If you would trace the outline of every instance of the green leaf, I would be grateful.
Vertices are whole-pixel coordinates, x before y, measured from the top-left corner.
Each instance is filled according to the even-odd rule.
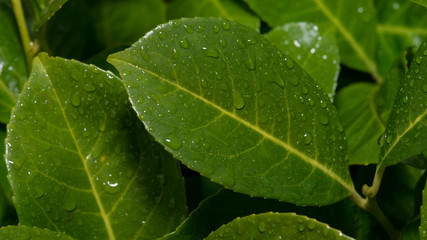
[[[339,0],[310,0],[288,1],[266,0],[245,0],[256,13],[271,26],[279,26],[287,23],[304,21],[318,24],[325,23],[336,28],[338,34],[337,38],[342,62],[346,65],[357,70],[366,71],[370,73],[376,78],[380,78],[378,72],[375,60],[376,35],[375,22],[375,9],[372,0],[361,0],[357,1]]]
[[[332,26],[322,25],[318,26],[311,23],[300,22],[298,23],[291,23],[276,27],[266,34],[264,35],[283,52],[297,62],[312,78],[318,82],[328,95],[332,102],[335,93],[335,90],[340,69],[340,62],[338,48],[335,37],[335,30]]]
[[[9,8],[2,4],[0,4],[0,81],[0,123],[8,123],[10,116],[10,112],[16,101],[16,97],[22,88],[27,76],[26,62],[25,57],[17,30],[14,18]]]
[[[426,189],[427,185],[427,181],[424,185],[424,189],[422,192],[422,200],[423,200],[421,208],[421,223],[419,229],[420,239],[423,240],[427,239],[427,193]]]
[[[412,46],[418,47],[427,36],[427,12],[425,8],[416,5],[406,0],[398,0],[394,1],[384,0],[376,0],[376,8],[378,12],[378,21],[377,28],[379,45],[378,43],[378,52],[377,56],[379,64],[379,70],[382,75],[386,74],[392,66],[394,59],[400,55],[407,47]]]
[[[427,7],[427,1],[425,0],[410,0],[413,2],[422,6]]]
[[[167,13],[169,19],[176,19],[184,17],[220,17],[246,25],[258,31],[259,31],[260,27],[260,22],[259,18],[255,16],[238,0],[205,0],[201,2],[192,0],[174,0],[169,4]]]
[[[385,167],[395,164],[420,153],[427,150],[427,146],[426,142],[427,136],[427,83],[425,80],[427,77],[427,60],[423,59],[427,57],[427,43],[424,42],[415,55],[413,60],[410,65],[409,70],[401,83],[400,89],[395,99],[393,108],[384,135],[382,135],[383,140],[380,141],[381,149],[379,167]]]
[[[209,235],[205,240],[225,239],[223,240],[234,239],[282,239],[283,236],[286,239],[353,239],[332,228],[327,225],[306,217],[297,215],[293,213],[265,213],[263,214],[253,215],[241,218],[237,218],[231,222],[221,227]]]
[[[349,164],[360,164],[364,165],[376,163],[378,162],[380,151],[379,141],[384,141],[379,138],[384,131],[390,114],[392,110],[393,102],[399,89],[401,79],[403,79],[407,70],[406,66],[407,62],[405,57],[401,57],[396,63],[394,68],[388,74],[385,81],[380,85],[364,82],[360,82],[347,86],[339,92],[336,97],[336,104],[340,119],[342,120],[346,133],[349,152]]]
[[[35,227],[23,226],[9,226],[0,228],[0,238],[6,240],[28,239],[35,240],[71,240],[74,239],[64,233],[56,232],[52,231]]]
[[[88,3],[90,10],[91,19],[94,26],[93,29],[96,41],[104,47],[101,49],[111,48],[121,44],[131,44],[137,40],[147,32],[159,24],[166,21],[166,10],[165,5],[162,0],[123,0],[119,1],[113,0],[106,0],[104,1],[89,1]]]
[[[22,3],[30,16],[32,16],[34,21],[33,20],[32,27],[33,31],[36,32],[45,24],[49,21],[52,16],[68,1],[66,0],[23,0]]]
[[[120,71],[134,108],[150,133],[178,159],[191,168],[231,189],[251,195],[277,199],[303,205],[324,205],[338,201],[350,195],[354,191],[347,167],[346,147],[342,126],[337,117],[336,111],[326,95],[299,65],[287,58],[261,35],[248,27],[225,20],[213,18],[196,18],[172,21],[158,27],[125,51],[111,55],[108,60]]]
[[[19,98],[8,128],[6,157],[12,188],[14,192],[14,201],[21,224],[62,231],[78,239],[132,239],[152,239],[163,235],[174,229],[186,213],[183,180],[176,162],[146,133],[130,107],[125,90],[115,76],[96,67],[60,58],[51,58],[41,53],[34,61],[32,74],[28,83]]]

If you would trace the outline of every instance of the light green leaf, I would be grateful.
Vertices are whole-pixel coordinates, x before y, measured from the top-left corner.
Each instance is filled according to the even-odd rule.
[[[196,18],[172,21],[158,27],[125,51],[111,55],[108,60],[120,71],[134,108],[150,133],[178,159],[191,168],[227,187],[243,193],[307,205],[323,205],[338,201],[350,195],[354,190],[347,167],[347,155],[343,129],[333,106],[326,95],[301,67],[285,56],[261,35],[248,27],[222,19],[210,18]]]
[[[425,41],[416,53],[407,73],[405,78],[401,81],[400,89],[395,99],[394,104],[386,129],[379,142],[381,146],[381,150],[379,163],[379,167],[385,167],[395,164],[420,153],[427,150],[427,80],[427,44]]]
[[[89,1],[88,3],[91,13],[91,17],[94,27],[93,31],[97,42],[103,46],[102,49],[115,47],[120,44],[127,44],[129,45],[136,41],[147,32],[159,24],[166,21],[166,10],[165,5],[162,0],[123,0],[119,1],[113,0],[107,0],[103,1]]]
[[[223,240],[234,239],[315,239],[329,239],[327,240],[353,239],[332,228],[327,225],[316,221],[315,219],[311,219],[304,216],[297,215],[293,213],[263,213],[265,214],[252,215],[241,218],[237,218],[231,222],[221,227],[209,235],[205,240],[225,239]]]
[[[427,1],[425,0],[410,0],[413,2],[422,6],[427,7]]]
[[[302,68],[306,70],[311,77],[318,82],[328,95],[332,102],[335,94],[335,90],[340,69],[340,62],[338,48],[335,37],[335,29],[331,26],[325,25],[317,25],[310,23],[300,22],[298,23],[291,23],[276,27],[266,34],[264,35],[283,52],[297,62]]]
[[[72,240],[74,239],[64,233],[56,232],[52,231],[35,227],[23,226],[8,226],[0,228],[0,239],[5,240],[21,240],[25,239],[38,240]]]
[[[426,240],[427,238],[427,181],[424,185],[424,189],[422,192],[422,197],[421,216],[421,223],[419,227],[419,231],[420,237],[421,240]]]
[[[271,26],[279,26],[287,23],[304,21],[318,24],[325,23],[336,28],[338,34],[337,38],[342,62],[346,65],[357,70],[366,71],[370,73],[376,78],[380,78],[375,60],[376,35],[375,26],[375,9],[372,0],[361,0],[357,1],[339,0],[303,0],[295,1],[289,0],[285,1],[269,0],[245,0],[256,13]]]
[[[179,165],[146,133],[130,107],[125,90],[115,76],[98,68],[73,61],[49,57],[45,54],[41,54],[34,61],[32,74],[28,83],[19,98],[8,128],[6,157],[12,188],[14,192],[14,201],[21,224],[62,231],[78,239],[151,239],[162,236],[174,229],[184,216],[186,211],[182,177],[179,170]]]
[[[10,116],[10,112],[16,101],[16,97],[22,88],[27,76],[26,62],[25,57],[17,30],[14,18],[9,8],[2,4],[0,4],[0,77],[0,123],[8,123]]]
[[[418,47],[427,36],[427,12],[425,8],[416,5],[406,0],[397,0],[393,1],[385,0],[375,0],[376,8],[378,12],[378,21],[377,28],[379,45],[378,43],[378,52],[377,56],[379,65],[379,70],[382,75],[386,74],[392,66],[393,62],[407,47],[412,46]]]
[[[176,19],[184,17],[220,17],[246,25],[258,31],[260,27],[260,22],[259,18],[255,16],[247,10],[245,6],[238,0],[205,0],[201,1],[187,0],[174,0],[169,4],[168,9],[168,19]]]
[[[34,17],[34,21],[32,24],[32,28],[34,32],[37,32],[43,25],[47,23],[50,19],[67,1],[68,0],[23,0],[22,3],[30,16]]]
[[[380,85],[376,85],[372,83],[360,82],[350,85],[338,92],[335,102],[346,133],[349,152],[349,164],[359,164],[364,165],[376,163],[378,162],[380,151],[378,140],[384,130],[393,106],[393,102],[399,89],[400,82],[405,76],[407,69],[406,64],[408,64],[404,55],[396,63],[394,68],[388,74],[385,81]]]

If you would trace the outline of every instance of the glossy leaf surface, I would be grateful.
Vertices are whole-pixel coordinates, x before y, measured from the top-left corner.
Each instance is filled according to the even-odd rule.
[[[41,54],[34,61],[32,74],[28,83],[18,99],[8,130],[6,158],[14,196],[14,201],[21,224],[62,231],[78,239],[152,239],[163,235],[176,227],[186,212],[182,178],[176,161],[144,131],[139,121],[131,110],[125,90],[118,78],[93,66],[85,65],[79,62],[49,57],[45,54]]]
[[[168,6],[168,19],[175,19],[185,17],[220,17],[246,25],[258,31],[260,27],[260,20],[246,9],[239,0],[207,0],[203,1],[185,0],[173,0]]]
[[[377,77],[378,73],[375,58],[376,37],[375,32],[375,10],[371,0],[348,1],[346,0],[311,0],[289,1],[263,0],[245,0],[256,13],[271,26],[277,26],[292,22],[306,21],[320,24],[324,22],[336,28],[338,35],[338,44],[342,62],[348,66],[360,70],[370,72],[373,76]]]
[[[346,164],[347,157],[342,124],[338,121],[335,109],[324,92],[297,64],[285,56],[262,36],[246,26],[216,18],[196,18],[173,21],[160,26],[125,51],[110,56],[109,60],[120,72],[134,108],[150,133],[178,159],[191,168],[233,190],[252,195],[278,199],[299,204],[325,205],[348,197],[353,188]]]
[[[214,231],[205,240],[225,239],[223,240],[234,239],[298,239],[326,239],[330,240],[341,239],[353,239],[346,236],[337,230],[331,228],[325,224],[318,222],[314,219],[310,219],[304,216],[300,216],[293,213],[265,213],[263,214],[253,215],[241,218],[238,218]]]
[[[410,0],[413,2],[422,6],[427,7],[427,1],[425,0]]]
[[[306,70],[309,75],[320,84],[332,101],[335,94],[335,89],[337,84],[337,80],[340,68],[340,61],[338,48],[335,36],[335,30],[332,26],[324,25],[317,26],[315,24],[303,22],[291,23],[276,27],[266,34],[264,35],[283,52],[297,62],[302,68]]]
[[[56,232],[52,231],[35,227],[21,226],[8,226],[0,228],[0,238],[4,240],[16,240],[20,239],[37,240],[71,240],[74,239],[64,233]]]
[[[38,31],[45,23],[49,21],[52,16],[68,1],[66,0],[23,0],[22,3],[27,10],[28,13],[34,18],[34,22],[32,23],[32,27],[33,31]]]
[[[8,123],[10,116],[10,112],[16,101],[16,97],[22,88],[27,78],[26,61],[17,30],[14,18],[9,8],[2,4],[0,4],[0,77],[0,123]]]
[[[427,44],[425,41],[415,55],[413,60],[405,77],[401,83],[400,89],[395,99],[394,104],[386,129],[379,142],[381,149],[379,165],[383,167],[395,164],[420,153],[427,150],[427,89]]]
[[[386,0],[377,0],[375,1],[378,14],[378,23],[377,27],[378,37],[378,52],[377,56],[379,64],[379,70],[383,76],[389,71],[392,66],[393,62],[407,47],[412,46],[418,47],[427,36],[427,10],[423,7],[417,5],[407,0],[396,0],[392,1]]]

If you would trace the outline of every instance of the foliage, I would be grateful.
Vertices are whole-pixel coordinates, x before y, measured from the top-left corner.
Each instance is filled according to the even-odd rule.
[[[315,239],[427,239],[427,197],[425,192],[427,157],[427,54],[427,12],[424,1],[386,0],[339,1],[333,0],[274,1],[270,0],[122,0],[71,1],[61,0],[0,0],[0,140],[0,153],[4,160],[0,162],[0,239]]]

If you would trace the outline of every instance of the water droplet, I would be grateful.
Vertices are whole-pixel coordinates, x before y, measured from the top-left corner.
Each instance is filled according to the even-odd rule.
[[[307,133],[305,133],[304,136],[304,144],[308,145],[309,144],[312,142],[312,138],[311,134]]]
[[[239,48],[242,49],[246,48],[246,46],[244,42],[242,42],[244,41],[240,39],[236,39],[236,43]]]
[[[76,92],[75,93],[74,92],[70,98],[71,104],[75,107],[79,107],[81,103],[81,99],[79,94],[80,93]]]
[[[207,46],[209,47],[202,47],[202,50],[205,56],[216,58],[220,57],[219,56],[219,53],[217,49],[216,48],[212,46]]]
[[[86,83],[84,86],[84,88],[87,92],[91,92],[95,91],[95,87],[90,83]]]
[[[230,23],[226,20],[221,23],[223,24],[221,24],[223,29],[225,30],[229,30],[231,28]]]
[[[65,194],[63,201],[63,207],[66,211],[70,211],[70,212],[75,210],[76,208],[76,200],[74,196],[70,194]]]
[[[303,232],[305,228],[304,227],[301,223],[298,227],[298,231]]]
[[[149,56],[146,51],[145,51],[143,47],[141,47],[140,54],[142,58],[146,61],[150,60],[149,59]],[[102,88],[101,85],[100,87]]]
[[[259,232],[264,233],[266,230],[266,226],[265,222],[262,222],[258,224],[258,228]]]
[[[194,32],[194,30],[191,26],[187,25],[184,24],[184,30],[188,33],[190,34]]]
[[[378,145],[381,147],[383,147],[385,142],[385,138],[383,134],[378,138]]]
[[[284,81],[282,78],[280,74],[277,74],[275,78],[274,77],[274,82],[282,88],[286,87],[285,86]]]
[[[44,196],[44,192],[45,193],[43,188],[39,185],[35,185],[32,192],[34,197],[37,199],[38,199]]]
[[[254,70],[256,69],[256,65],[255,58],[254,58],[250,56],[249,56],[244,59],[244,63],[245,67],[249,70]]]
[[[169,147],[174,150],[177,150],[181,148],[182,146],[181,141],[173,134],[169,134],[165,139],[165,145]]]
[[[322,100],[320,102],[320,106],[323,108],[327,107],[327,102]]]
[[[415,60],[417,64],[421,64],[423,59],[422,56],[418,56],[418,58],[417,56]]]
[[[423,92],[427,93],[427,84],[423,84],[422,91],[423,89]]]
[[[291,59],[287,57],[286,59],[285,57],[286,66],[287,64],[288,69],[292,69],[294,65],[294,61]]]
[[[220,28],[218,24],[215,24],[213,27],[213,29],[214,33],[218,33],[220,29]]]
[[[342,133],[344,130],[344,128],[341,122],[342,121],[337,121],[337,127],[338,131]]]
[[[386,142],[389,144],[392,142],[393,138],[393,134],[389,134],[391,135],[386,135],[385,138],[386,138]]]
[[[189,43],[187,39],[185,38],[183,38],[179,43],[180,47],[185,48],[183,49],[188,49],[189,47]]]
[[[427,51],[426,49],[423,53],[424,56],[427,56]]]
[[[105,121],[100,121],[98,125],[98,129],[100,132],[104,132],[105,131],[106,123]]]
[[[406,96],[402,98],[402,102],[406,104],[409,100],[409,98],[410,97]]]
[[[243,109],[245,105],[245,101],[244,98],[241,93],[237,91],[238,92],[235,92],[234,104],[235,108],[239,110]]]
[[[259,41],[255,38],[251,39],[248,39],[247,41],[249,45],[254,45]]]
[[[219,44],[222,48],[226,47],[226,43],[227,45],[226,40],[222,39],[221,39],[219,40]]]
[[[289,81],[295,86],[297,86],[299,83],[299,79],[295,77],[296,78],[289,78]]]
[[[329,122],[329,119],[327,115],[321,114],[319,118],[319,121],[321,124],[326,126]]]
[[[308,223],[308,229],[310,230],[314,230],[316,225],[315,226],[315,222],[311,221]]]
[[[104,183],[104,189],[107,193],[114,194],[118,192],[119,192],[120,188],[119,189],[119,184],[117,182],[107,181],[108,182]]]
[[[163,40],[166,39],[167,35],[167,33],[163,31],[159,31],[157,35],[159,38]]]

